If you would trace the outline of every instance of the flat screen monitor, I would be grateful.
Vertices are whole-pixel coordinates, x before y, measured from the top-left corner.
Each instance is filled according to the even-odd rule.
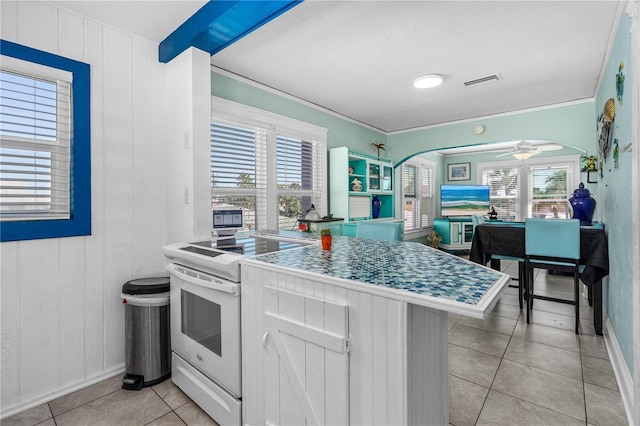
[[[441,217],[450,217],[471,216],[477,214],[484,214],[488,212],[490,208],[490,195],[489,186],[485,185],[441,185],[440,191],[441,213]]]
[[[227,236],[234,235],[239,230],[244,229],[243,214],[241,207],[231,206],[222,206],[220,207],[214,207],[212,211],[213,217],[213,229],[219,236]]]

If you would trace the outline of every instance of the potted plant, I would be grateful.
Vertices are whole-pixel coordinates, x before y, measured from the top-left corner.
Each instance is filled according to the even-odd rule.
[[[332,237],[330,229],[322,229],[320,235],[321,235],[321,239],[322,249],[325,250],[330,250],[331,248],[332,241]]]
[[[442,240],[442,237],[436,232],[438,231],[433,230],[433,231],[427,238],[427,240],[430,244],[432,248],[438,249],[440,244]]]

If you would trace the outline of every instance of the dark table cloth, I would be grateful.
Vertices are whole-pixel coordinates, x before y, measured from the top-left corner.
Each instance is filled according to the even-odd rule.
[[[594,324],[597,334],[602,334],[601,279],[609,274],[608,245],[606,235],[603,229],[581,227],[580,236],[580,264],[586,266],[579,279],[590,288],[590,296],[593,295],[594,313]],[[469,259],[475,263],[484,264],[489,263],[492,254],[523,258],[525,257],[525,229],[523,224],[488,224],[478,225],[475,229]]]
[[[491,258],[491,254],[525,258],[525,226],[514,226],[503,224],[499,225],[491,224],[484,224],[476,227],[473,238],[469,259],[475,263],[486,264]],[[580,233],[580,264],[585,266],[584,272],[580,276],[581,281],[590,286],[596,284],[609,273],[608,245],[604,229],[594,229],[582,227]]]

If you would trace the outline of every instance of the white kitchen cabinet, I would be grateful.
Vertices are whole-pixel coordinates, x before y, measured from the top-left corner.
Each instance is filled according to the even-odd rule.
[[[448,424],[447,313],[335,285],[324,279],[276,271],[252,261],[242,266],[243,376],[243,424],[355,424]]]
[[[434,228],[442,238],[442,240],[438,247],[447,250],[469,250],[471,247],[473,235],[473,224],[470,218],[439,218],[434,220]]]
[[[264,286],[264,327],[263,344],[265,415],[265,424],[349,424],[348,397],[349,383],[348,330],[349,307],[344,303],[332,302],[274,287]]]
[[[318,243],[241,260],[242,306],[243,424],[445,425],[449,423],[448,390],[448,311],[484,320],[508,286],[510,276],[417,243],[374,240],[334,236],[331,250],[323,250]]]

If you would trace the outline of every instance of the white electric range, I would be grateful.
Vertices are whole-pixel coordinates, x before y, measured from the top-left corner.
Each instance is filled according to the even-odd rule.
[[[312,234],[282,231],[262,231],[243,239],[227,238],[190,243],[175,243],[162,248],[167,260],[171,283],[170,298],[172,366],[172,381],[217,422],[221,424],[241,424],[241,361],[240,304],[241,288],[240,260],[245,257],[287,249],[293,249],[318,242],[318,237]]]

